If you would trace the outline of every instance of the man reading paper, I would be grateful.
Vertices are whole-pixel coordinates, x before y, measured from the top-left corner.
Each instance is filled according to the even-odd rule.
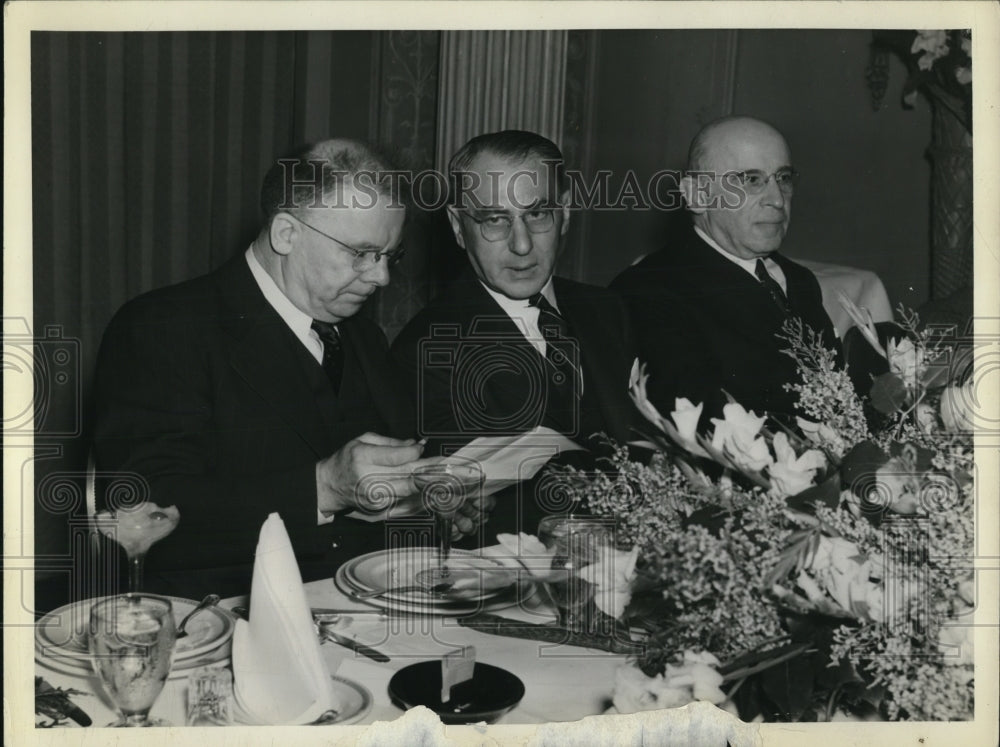
[[[385,525],[354,519],[353,510],[385,508],[380,502],[413,493],[410,474],[423,449],[413,436],[412,410],[388,364],[386,339],[378,326],[358,314],[367,297],[390,280],[390,268],[399,255],[405,212],[396,181],[378,176],[389,173],[392,165],[368,145],[351,140],[328,140],[275,163],[265,177],[260,199],[265,223],[249,248],[209,275],[144,295],[123,306],[109,325],[100,351],[96,386],[97,416],[94,449],[99,470],[138,472],[148,487],[148,499],[160,505],[177,505],[181,514],[179,529],[150,552],[146,569],[149,589],[196,597],[206,592],[231,594],[247,592],[259,528],[270,512],[280,512],[306,579],[330,576],[342,560],[385,547]]]

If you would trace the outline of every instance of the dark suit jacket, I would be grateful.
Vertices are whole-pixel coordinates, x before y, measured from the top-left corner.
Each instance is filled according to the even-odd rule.
[[[792,415],[797,394],[784,391],[784,385],[798,379],[794,360],[780,351],[788,345],[777,337],[785,318],[762,285],[745,270],[718,254],[689,227],[679,233],[677,241],[622,272],[611,285],[627,302],[640,348],[640,359],[648,364],[650,400],[664,415],[673,410],[676,396],[707,403],[703,417],[718,414],[726,400],[720,390],[724,389],[747,409]],[[777,253],[771,255],[786,275],[789,311],[803,320],[804,324],[822,333],[828,348],[840,350],[831,321],[823,308],[819,284],[812,272]]]
[[[522,433],[548,421],[544,358],[524,337],[519,329],[483,287],[471,269],[467,267],[452,286],[411,320],[393,343],[392,356],[418,409],[418,433],[429,438],[425,454],[441,453],[482,436]],[[558,308],[570,327],[570,351],[583,366],[583,396],[570,428],[556,428],[597,454],[602,451],[598,442],[588,437],[601,431],[621,443],[629,439],[637,414],[627,392],[629,374],[635,353],[625,307],[616,295],[604,289],[555,277],[554,286]],[[497,496],[497,506],[480,536],[471,538],[466,544],[491,543],[496,532],[526,531],[534,534],[540,516],[562,510],[548,483],[541,477],[509,489]],[[559,459],[582,468],[593,468],[595,457],[577,452]]]
[[[419,433],[435,441],[460,446],[482,435],[517,434],[544,423],[547,388],[545,361],[477,279],[470,267],[453,284],[408,323],[392,345],[392,357],[417,408]],[[571,427],[561,429],[572,438],[585,439],[599,430],[620,441],[628,439],[635,411],[627,392],[629,373],[635,354],[626,310],[620,298],[607,290],[556,277],[553,281],[557,304],[570,329],[571,339],[566,351],[583,365],[583,401]]]
[[[226,593],[208,585],[204,571],[209,568],[228,593],[247,592],[259,528],[269,513],[277,510],[286,525],[305,577],[330,576],[342,559],[384,546],[384,526],[338,516],[332,525],[317,526],[315,464],[367,429],[399,437],[413,436],[412,412],[388,366],[386,338],[374,323],[358,315],[340,324],[346,359],[341,395],[336,397],[320,366],[264,298],[241,254],[212,274],[143,295],[125,305],[111,321],[102,343],[97,370],[95,454],[99,471],[135,471],[147,482],[150,499],[160,505],[177,505],[181,515],[179,527],[149,551],[146,574],[155,582],[159,571],[164,579],[161,589],[198,597],[202,590]]]

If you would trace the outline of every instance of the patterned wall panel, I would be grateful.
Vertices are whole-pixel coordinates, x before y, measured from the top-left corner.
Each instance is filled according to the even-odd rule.
[[[440,31],[378,31],[373,47],[370,139],[391,149],[401,167],[417,174],[434,166],[437,118]],[[374,303],[368,307],[391,340],[414,314],[426,304],[437,285],[432,276],[434,268],[432,249],[436,221],[434,213],[411,210],[404,241],[407,255],[394,271],[391,284],[380,291]],[[432,190],[433,182],[427,178],[424,185]]]

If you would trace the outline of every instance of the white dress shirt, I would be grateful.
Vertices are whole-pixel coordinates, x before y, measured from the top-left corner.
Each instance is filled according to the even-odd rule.
[[[256,258],[251,247],[247,251],[245,256],[251,272],[265,298],[316,360],[322,366],[323,352],[323,344],[316,333],[311,327],[313,319],[295,306],[280,289],[270,275],[265,271]],[[317,524],[332,523],[335,518],[332,514],[326,517],[317,507]]]
[[[252,273],[265,298],[315,359],[322,365],[324,348],[322,342],[315,331],[311,327],[313,319],[294,305],[260,264],[256,258],[251,247],[246,252],[247,262]]]
[[[694,230],[706,243],[724,257],[743,269],[760,282],[756,275],[756,258],[744,259],[736,256],[726,251],[704,232],[695,225]],[[787,284],[785,276],[780,266],[770,257],[763,258],[765,268],[770,276],[775,280],[787,297]]]
[[[543,357],[547,354],[547,342],[542,335],[539,325],[540,310],[536,306],[532,306],[527,299],[511,299],[482,284],[487,293],[497,302],[514,323],[526,340],[536,348]],[[554,309],[561,313],[555,298],[551,276],[540,292]],[[580,376],[579,387],[581,396],[583,393],[583,380]]]
[[[502,294],[497,292],[483,284],[484,290],[499,304],[528,342],[533,345],[545,357],[547,346],[538,324],[540,313],[538,308],[531,305],[527,299],[512,299]],[[551,276],[540,292],[558,312]]]

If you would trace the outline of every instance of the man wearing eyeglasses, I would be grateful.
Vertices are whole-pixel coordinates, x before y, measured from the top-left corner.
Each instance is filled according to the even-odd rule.
[[[413,491],[409,475],[423,448],[416,440],[412,412],[388,362],[388,345],[379,327],[357,313],[374,291],[390,282],[390,267],[399,255],[405,211],[396,185],[377,176],[391,171],[389,162],[360,141],[330,140],[274,164],[264,179],[261,197],[264,224],[249,248],[209,275],[141,296],[123,307],[109,325],[101,349],[97,375],[97,417],[94,447],[99,471],[141,474],[152,502],[180,508],[179,528],[154,548],[146,564],[151,589],[195,597],[211,591],[222,595],[247,592],[259,529],[270,512],[281,513],[305,578],[329,577],[341,560],[385,547],[385,526],[362,519],[357,509],[378,509]]]
[[[593,434],[603,432],[622,442],[628,438],[634,408],[627,395],[628,374],[634,357],[623,302],[607,290],[553,276],[570,217],[569,191],[561,151],[548,139],[531,132],[508,130],[472,138],[450,160],[451,202],[447,211],[454,238],[469,261],[455,282],[408,324],[393,344],[393,356],[417,402],[419,434],[428,438],[428,453],[444,453],[482,436],[520,434],[542,425],[589,445]],[[523,530],[534,533],[537,522],[530,511],[545,508],[526,504],[519,528],[509,523],[516,518],[501,496],[489,532]],[[560,507],[548,506],[548,514]]]
[[[829,348],[840,349],[832,325],[824,309],[819,284],[810,271],[778,253],[790,223],[792,201],[797,177],[786,141],[776,129],[760,120],[744,117],[728,117],[709,124],[693,139],[681,190],[692,219],[671,244],[622,272],[611,285],[629,304],[640,347],[640,359],[648,364],[650,400],[664,413],[672,411],[677,397],[707,403],[702,418],[720,413],[726,391],[748,409],[775,414],[794,414],[796,395],[783,387],[797,378],[794,360],[781,351],[789,345],[777,337],[785,321],[794,315],[821,335]]]

